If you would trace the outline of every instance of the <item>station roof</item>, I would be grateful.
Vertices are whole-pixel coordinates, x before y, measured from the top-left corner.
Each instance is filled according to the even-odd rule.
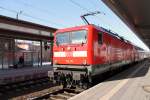
[[[56,31],[58,29],[42,25],[37,24],[30,22],[20,20],[4,16],[0,15],[0,36],[4,36],[18,38],[32,39],[35,40],[44,40],[42,39],[52,40],[53,38],[53,37],[52,33]]]
[[[140,39],[144,42],[145,42],[148,47],[150,48],[150,10],[149,12],[150,6],[150,0],[103,0],[103,2],[119,16],[133,32],[135,32]]]

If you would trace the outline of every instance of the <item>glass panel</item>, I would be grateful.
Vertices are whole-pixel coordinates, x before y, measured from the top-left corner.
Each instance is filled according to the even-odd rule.
[[[86,30],[83,30],[79,31],[71,32],[71,43],[73,44],[77,44],[86,43],[86,40],[87,34]]]
[[[49,42],[42,42],[42,46],[41,45],[40,41],[36,41],[22,40],[17,40],[19,39],[15,40],[15,63],[17,67],[21,67],[32,66],[30,67],[34,66],[33,67],[41,66],[41,60],[42,62],[42,66],[47,66],[51,65],[51,48],[52,50],[51,45],[51,43]],[[42,49],[40,48],[42,47]],[[40,51],[42,50],[42,52]],[[41,56],[42,54],[42,58]]]
[[[36,67],[40,66],[40,52],[33,52],[33,66]]]
[[[8,53],[9,66],[9,68],[14,66],[14,48],[15,44],[14,39],[11,39]]]
[[[69,32],[65,32],[67,33],[58,33],[56,36],[56,44],[59,45],[68,44],[69,42]]]
[[[28,66],[32,67],[33,65],[32,56],[32,52],[23,52],[24,62],[24,66]]]
[[[48,66],[51,65],[51,43],[49,42],[45,42],[43,44],[44,46],[42,48],[43,53],[42,51],[43,56],[42,57],[43,61],[42,65],[44,66]]]
[[[2,69],[2,58],[3,54],[2,56],[3,53],[3,49],[2,51],[3,46],[2,42],[3,44],[1,37],[0,40],[1,41],[0,44],[0,69]]]
[[[16,64],[18,65],[29,66],[31,67],[34,66],[39,66],[40,62],[40,58],[41,48],[40,44],[41,45],[39,41],[24,40],[16,40],[16,47],[15,51],[16,57]],[[23,62],[23,64],[21,65],[21,63],[21,58]]]
[[[30,50],[32,42],[33,41],[23,40],[16,39],[15,42],[15,47],[16,61],[15,62],[18,68],[19,67],[32,66],[32,58],[31,54],[33,54],[31,52],[33,51]]]
[[[99,33],[98,36],[98,43],[101,44],[103,43],[103,40],[102,33]]]
[[[57,33],[56,38],[56,43],[57,45],[72,44],[77,44],[86,43],[87,37],[87,31],[85,30],[81,30],[79,31],[66,32],[62,33]]]
[[[18,67],[35,66],[40,66],[41,63],[39,62],[42,60],[43,66],[51,65],[51,54],[52,44],[49,42],[43,42],[42,45],[42,53],[41,52],[41,45],[39,41],[22,40],[18,39],[14,39],[0,38],[0,69],[5,68],[3,69],[7,69],[11,67],[15,67],[20,68]],[[41,53],[42,55],[42,58],[41,57]]]
[[[32,43],[32,47],[33,55],[32,53],[33,58],[32,56],[33,62],[33,66],[38,67],[36,66],[40,66],[40,55],[41,49],[40,42],[38,41],[33,41]]]
[[[0,69],[2,69],[2,52],[0,50]]]
[[[13,51],[14,45],[13,44],[14,42],[13,41],[15,40],[11,39],[3,38],[1,42],[2,42],[3,46],[2,45],[3,51],[2,49],[3,55],[2,54],[3,61],[2,59],[3,63],[2,61],[3,65],[3,68],[6,69],[10,68],[10,66],[13,66],[13,59],[14,61],[13,56]]]
[[[2,53],[4,54],[3,57],[3,69],[8,69],[9,64],[8,57],[7,53],[5,52],[6,53]]]

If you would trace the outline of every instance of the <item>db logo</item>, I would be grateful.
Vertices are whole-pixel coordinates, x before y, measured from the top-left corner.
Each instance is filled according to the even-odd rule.
[[[73,56],[72,52],[66,52],[66,57],[72,57]]]
[[[71,47],[67,47],[67,50],[70,51],[71,49]]]

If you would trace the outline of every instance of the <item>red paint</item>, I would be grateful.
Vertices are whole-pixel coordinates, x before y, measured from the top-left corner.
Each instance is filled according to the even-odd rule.
[[[133,61],[136,59],[140,59],[138,58],[139,53],[138,52],[132,44],[128,42],[126,42],[120,39],[115,36],[111,35],[112,34],[108,32],[110,31],[105,31],[102,29],[93,25],[85,25],[87,26],[82,26],[70,28],[62,29],[59,30],[54,33],[54,42],[53,51],[55,52],[62,51],[66,52],[67,57],[53,57],[54,61],[57,61],[57,64],[81,65],[86,61],[88,66],[89,65],[99,64],[116,63],[122,61]],[[60,32],[76,31],[79,30],[86,30],[88,31],[87,42],[86,44],[72,44],[57,46],[56,43],[56,34]],[[87,57],[73,57],[71,51],[87,51]],[[98,44],[98,34],[99,32],[102,33],[103,41],[103,43],[102,44]],[[70,47],[70,49],[69,50],[66,48]],[[136,55],[138,56],[135,56]]]

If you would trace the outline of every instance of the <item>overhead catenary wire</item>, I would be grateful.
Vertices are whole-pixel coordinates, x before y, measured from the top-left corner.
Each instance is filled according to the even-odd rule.
[[[92,1],[94,0],[88,0],[89,3],[93,5],[93,7],[94,7],[98,6]]]
[[[92,13],[92,11],[91,11],[85,7],[78,3],[72,0],[69,0],[71,3],[77,6],[81,9],[88,12],[88,13]],[[98,13],[105,15],[105,13],[103,12],[98,11],[100,12]],[[96,15],[96,17],[97,17],[97,16]]]
[[[72,0],[69,0],[71,3],[77,6],[83,10],[87,11],[88,12],[92,12],[90,10],[84,7],[80,4]]]
[[[61,24],[60,24],[47,20],[37,17],[30,15],[24,12],[22,13],[21,14],[21,15],[27,17],[38,20],[44,22],[48,23],[49,21],[49,23],[61,26],[65,26]],[[4,10],[17,14],[19,12],[11,9],[10,9],[0,6],[0,9]]]
[[[83,10],[84,10],[91,13],[94,12],[90,10],[78,3],[72,0],[69,0],[71,3],[77,6]],[[104,15],[106,14],[103,12],[99,12]]]
[[[45,12],[43,13],[48,13],[52,14],[50,13],[55,14],[54,12],[41,8],[40,8],[36,6],[25,2],[21,0],[17,0],[18,2],[16,3],[19,3],[25,6],[27,6],[33,9],[36,9],[37,11],[37,9],[41,11],[39,12],[43,12],[41,13]]]
[[[59,18],[59,19],[61,22],[65,21],[61,18],[66,18],[68,16],[59,15],[58,17],[58,14],[56,12],[52,11],[39,7],[35,5],[24,2],[24,0],[17,0],[17,4],[18,3],[27,7],[29,7],[33,9],[31,10],[35,9],[34,10],[48,15],[52,15],[52,17],[56,17]],[[62,20],[60,20],[60,19],[61,19]]]
[[[14,13],[19,13],[17,11],[5,8],[5,7],[0,6],[0,9],[8,11]]]

